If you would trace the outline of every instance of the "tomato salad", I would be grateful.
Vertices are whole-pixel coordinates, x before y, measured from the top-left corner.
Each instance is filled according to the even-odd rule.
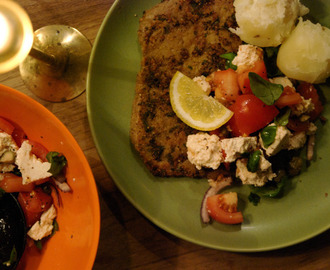
[[[33,240],[38,248],[42,248],[41,240],[50,237],[58,229],[58,225],[56,221],[56,206],[60,206],[60,201],[58,189],[65,192],[70,192],[71,190],[65,179],[65,172],[67,164],[66,157],[57,152],[48,151],[45,146],[36,141],[30,140],[25,132],[15,123],[7,119],[0,117],[0,195],[5,192],[10,193],[14,193],[24,213],[29,239]]]
[[[314,85],[306,82],[291,80],[283,75],[276,67],[274,61],[278,48],[269,47],[263,49],[254,45],[244,44],[239,47],[238,53],[228,53],[221,56],[227,60],[226,69],[216,71],[203,78],[203,84],[208,83],[214,98],[232,111],[233,115],[228,122],[216,130],[189,135],[187,142],[188,160],[197,167],[216,168],[220,171],[217,179],[209,179],[210,186],[203,199],[201,209],[201,217],[203,222],[208,223],[212,219],[222,223],[231,224],[239,224],[243,222],[243,215],[237,208],[238,197],[236,192],[218,194],[221,190],[235,182],[251,186],[249,200],[256,206],[262,196],[275,197],[280,195],[287,179],[292,176],[299,174],[303,166],[303,162],[312,160],[314,151],[315,135],[318,124],[323,124],[325,120],[321,115],[323,106],[317,90]],[[307,154],[303,159],[301,153],[306,148]],[[220,158],[211,157],[215,151]],[[212,159],[212,167],[208,162]],[[202,147],[199,142],[204,142]]]

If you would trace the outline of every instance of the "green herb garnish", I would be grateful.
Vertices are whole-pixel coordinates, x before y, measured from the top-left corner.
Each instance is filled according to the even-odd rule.
[[[263,144],[265,148],[269,147],[275,140],[276,135],[277,127],[276,125],[271,125],[273,126],[268,126],[263,129],[260,133],[261,139],[262,137]]]
[[[257,150],[255,151],[249,155],[247,166],[248,171],[252,172],[256,172],[258,168],[261,154],[261,151],[259,150]]]
[[[67,161],[65,157],[61,154],[57,152],[49,152],[46,156],[47,160],[51,163],[51,166],[48,172],[52,173],[53,176],[59,175],[62,171],[65,166],[67,165]]]
[[[275,84],[268,81],[264,79],[260,76],[254,72],[250,72],[248,76],[249,76],[250,83],[251,89],[254,95],[258,97],[261,100],[267,105],[273,105],[275,102],[281,95],[283,91],[283,86],[279,84]]]
[[[258,194],[251,192],[250,193],[248,197],[248,200],[252,203],[253,203],[254,206],[257,206],[259,203],[261,198],[260,197]]]
[[[237,68],[237,66],[233,64],[232,63],[233,60],[236,56],[236,54],[232,52],[231,53],[227,53],[220,55],[220,57],[226,59],[225,68],[226,69],[230,68],[234,70],[238,69]]]
[[[4,265],[8,267],[15,263],[17,260],[17,252],[15,246],[13,246],[13,248],[10,254],[10,257],[8,261],[4,262],[3,261],[3,265]]]
[[[39,249],[37,250],[42,250],[42,241],[40,240],[35,240],[34,242],[35,246]]]
[[[57,231],[59,230],[59,226],[56,220],[57,219],[54,219],[53,224],[53,228],[52,232],[50,236],[53,236],[56,232]]]
[[[287,177],[285,176],[283,176],[279,182],[273,181],[267,182],[267,184],[261,187],[259,187],[251,186],[252,192],[262,197],[274,198],[280,195],[284,187]]]
[[[287,109],[283,111],[278,115],[275,118],[274,122],[279,126],[286,126],[288,123],[291,112],[291,110],[292,109],[288,108]]]

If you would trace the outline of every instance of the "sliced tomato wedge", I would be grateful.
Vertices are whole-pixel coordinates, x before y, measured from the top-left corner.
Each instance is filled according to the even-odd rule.
[[[248,77],[249,72],[253,72],[257,74],[263,78],[264,79],[268,79],[267,76],[267,72],[265,64],[263,60],[259,60],[254,63],[254,66],[249,69],[244,69],[244,71],[242,72],[238,72],[238,81],[239,87],[243,94],[252,94],[252,89],[251,91],[249,76]]]
[[[1,188],[8,193],[17,192],[30,192],[34,189],[35,185],[34,183],[30,183],[25,185],[22,184],[22,177],[17,176],[11,173],[5,173],[3,174],[3,178],[0,182],[0,188]]]
[[[26,134],[23,130],[23,129],[18,126],[15,126],[15,129],[14,129],[12,134],[11,134],[18,147],[20,147],[23,141],[27,139],[27,135]]]
[[[39,220],[41,215],[44,211],[48,210],[53,203],[53,199],[51,195],[47,194],[39,187],[32,190],[34,191],[28,192],[23,192],[19,193],[18,198],[18,200],[22,208],[25,215],[26,221],[28,227],[32,226],[35,222]]]
[[[211,218],[218,222],[226,224],[239,224],[243,222],[243,216],[241,212],[237,210],[237,204],[238,200],[236,192],[228,192],[230,193],[218,194],[207,198],[206,206],[209,214]]]
[[[275,104],[278,108],[282,108],[288,106],[290,106],[298,104],[302,102],[302,98],[300,94],[296,92],[296,91],[293,87],[287,86],[285,87],[284,88],[282,94],[279,98],[280,99],[276,100]]]
[[[243,95],[239,95],[236,101],[229,109],[235,113],[228,123],[230,128],[234,136],[247,136],[254,132],[255,132],[264,127],[272,121],[279,112],[277,108],[273,105],[266,105],[258,98],[252,94],[247,94]]]
[[[0,118],[0,130],[5,132],[10,135],[12,135],[13,132],[15,128],[14,125],[13,125],[7,120],[1,117]]]
[[[237,74],[234,70],[229,68],[229,69],[225,70],[217,71],[213,73],[213,84],[215,87],[215,98],[220,102],[225,104],[235,101],[239,94],[240,89],[238,83]]]
[[[48,150],[41,144],[35,141],[31,140],[29,140],[29,143],[32,147],[31,153],[35,155],[39,158],[44,162],[48,161],[47,160],[46,155],[48,154]]]

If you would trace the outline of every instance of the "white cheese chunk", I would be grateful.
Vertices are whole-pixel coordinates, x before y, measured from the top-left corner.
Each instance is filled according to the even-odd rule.
[[[222,160],[222,155],[220,149],[220,140],[218,136],[200,132],[196,134],[190,135],[188,136],[186,145],[187,147],[187,152],[188,160],[193,164],[200,170],[203,167],[211,168],[215,170],[219,167]]]
[[[238,159],[236,162],[236,177],[240,179],[241,180],[243,184],[248,185],[261,186],[265,185],[265,183],[273,179],[276,175],[272,170],[271,165],[272,164],[268,161],[261,155],[260,158],[258,170],[255,172],[250,172],[247,167],[247,159]]]
[[[291,106],[291,114],[297,116],[302,116],[303,114],[307,114],[312,111],[313,111],[315,107],[314,104],[311,99],[306,99],[303,97],[301,97],[302,99],[301,103]]]
[[[224,162],[234,162],[237,158],[241,157],[242,154],[250,152],[256,149],[257,145],[257,137],[237,137],[233,138],[223,139],[221,141],[221,148],[224,153]]]
[[[41,215],[40,221],[37,221],[30,229],[27,233],[29,237],[36,241],[48,236],[52,233],[53,227],[53,220],[55,219],[56,215],[56,210],[53,204],[50,208]]]
[[[248,44],[243,44],[245,45],[240,45],[238,50],[237,55],[233,60],[232,63],[237,66],[238,66],[239,70],[242,67],[253,67],[254,63],[258,61],[263,59],[262,54],[263,56],[263,52],[262,49],[256,46]]]
[[[302,148],[305,144],[307,139],[306,133],[304,132],[296,132],[290,136],[289,140],[289,144],[288,149],[291,150]]]
[[[29,141],[24,141],[21,146],[17,151],[17,155],[16,160],[15,162],[19,169],[22,174],[23,184],[27,184],[34,181],[45,178],[50,177],[52,174],[47,171],[50,169],[51,164],[48,162],[43,162],[34,155],[31,153],[32,147],[28,142]]]
[[[211,91],[211,87],[210,83],[206,80],[206,77],[202,75],[203,76],[200,76],[193,78],[193,81],[198,84],[207,95],[209,95]]]
[[[2,156],[5,152],[9,151],[16,152],[18,149],[18,147],[12,137],[12,136],[4,132],[0,132],[0,156]]]
[[[283,86],[285,88],[287,86],[294,88],[292,87],[294,87],[290,79],[286,77],[273,77],[275,78],[270,78],[269,81],[275,84],[279,84]]]
[[[267,147],[265,147],[262,139],[260,134],[260,143],[262,147],[265,151],[268,157],[269,156],[275,155],[279,152],[284,149],[287,149],[289,144],[289,140],[291,135],[291,133],[286,127],[282,126],[277,126],[276,133],[276,135],[273,143]],[[270,126],[275,126],[275,124],[271,124]]]

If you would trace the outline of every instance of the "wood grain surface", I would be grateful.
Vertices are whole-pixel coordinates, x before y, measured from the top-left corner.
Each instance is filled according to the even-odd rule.
[[[98,252],[95,260],[94,269],[217,269],[221,270],[232,269],[330,269],[330,232],[328,231],[310,240],[294,246],[274,251],[255,253],[233,253],[205,248],[182,240],[158,228],[140,214],[126,199],[116,187],[110,176],[105,169],[99,157],[93,141],[89,127],[86,109],[86,93],[73,100],[63,103],[51,103],[39,99],[26,88],[17,69],[5,74],[0,74],[0,83],[18,90],[34,98],[55,114],[67,127],[76,139],[86,156],[93,171],[99,192],[101,211],[101,232]],[[114,0],[19,0],[18,2],[24,7],[30,16],[35,30],[45,25],[58,24],[69,25],[78,29],[93,43],[102,22]]]

